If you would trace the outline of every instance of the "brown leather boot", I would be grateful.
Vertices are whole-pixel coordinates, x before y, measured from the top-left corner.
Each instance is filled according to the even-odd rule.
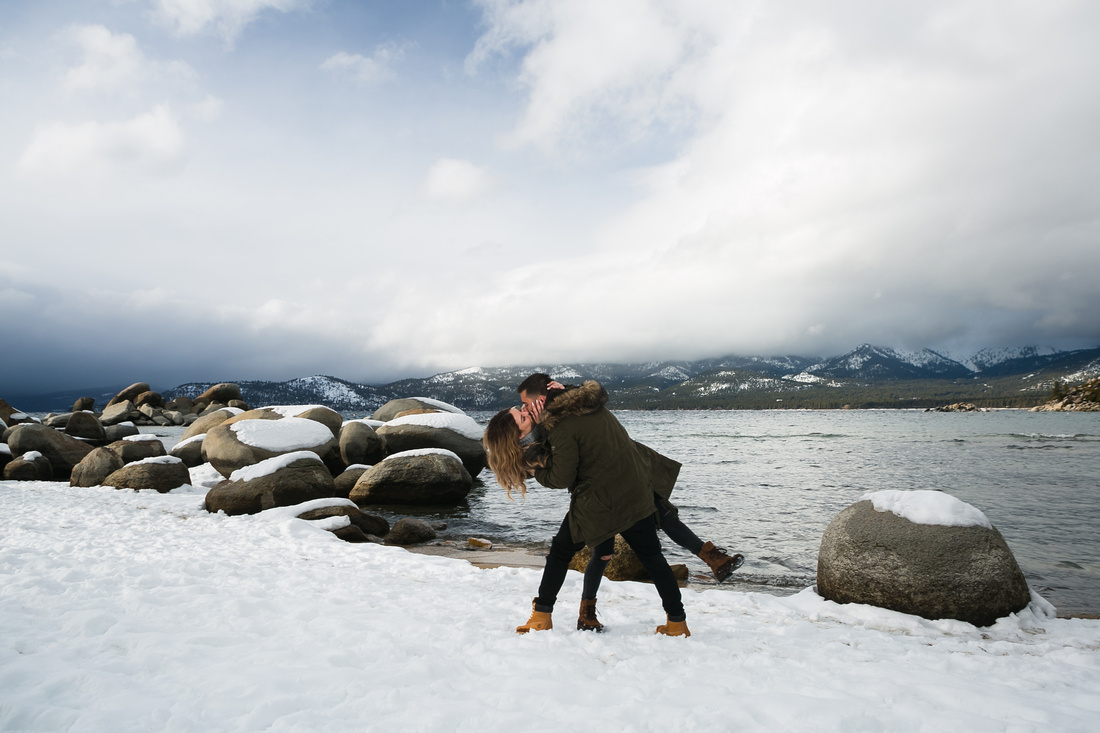
[[[668,619],[666,625],[661,625],[656,628],[655,634],[661,634],[671,636],[679,636],[690,637],[691,635],[686,623],[686,619],[681,621],[674,621]]]
[[[580,602],[580,609],[577,624],[577,629],[584,631],[593,631],[600,632],[604,631],[604,625],[598,621],[596,613],[596,599],[587,600],[583,599]]]
[[[550,612],[543,612],[536,610],[536,599],[532,601],[532,613],[530,619],[523,625],[516,628],[516,633],[520,634],[524,634],[530,631],[535,631],[548,630],[552,629],[552,621]]]
[[[711,569],[718,582],[723,582],[738,568],[744,563],[744,556],[738,553],[731,556],[723,549],[714,546],[712,542],[707,541],[701,549],[698,555]]]

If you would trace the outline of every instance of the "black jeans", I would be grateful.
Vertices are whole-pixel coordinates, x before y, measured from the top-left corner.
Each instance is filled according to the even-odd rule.
[[[683,621],[686,617],[680,591],[673,573],[662,553],[656,531],[657,527],[655,514],[641,520],[620,534],[633,550],[653,581],[661,599],[663,608],[671,621]],[[556,601],[558,592],[564,582],[571,559],[585,544],[574,540],[569,529],[569,518],[567,514],[558,532],[552,540],[535,604],[536,611],[551,612]],[[601,543],[600,548],[607,544]]]
[[[660,519],[660,527],[670,539],[696,556],[705,543],[679,519],[678,514],[667,502],[662,502],[658,495],[654,493],[654,499]],[[585,570],[582,594],[582,599],[596,599],[604,571],[609,561],[601,559],[614,553],[614,537],[593,548],[592,557]]]

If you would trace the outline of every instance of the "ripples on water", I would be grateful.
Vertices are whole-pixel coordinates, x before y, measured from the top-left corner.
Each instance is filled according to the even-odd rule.
[[[686,522],[703,538],[744,553],[747,559],[733,588],[790,592],[813,584],[821,534],[836,514],[868,492],[891,489],[941,489],[982,510],[1005,537],[1031,584],[1065,613],[1100,612],[1100,413],[1032,413],[1012,410],[976,413],[871,410],[867,411],[750,411],[624,412],[616,413],[633,437],[684,464],[673,498]],[[501,542],[545,547],[567,509],[567,494],[532,485],[526,500],[508,501],[487,470],[463,510],[445,517],[456,537],[480,533]],[[687,563],[695,583],[707,584],[705,564],[666,540],[670,561]],[[490,414],[470,413],[483,425]]]

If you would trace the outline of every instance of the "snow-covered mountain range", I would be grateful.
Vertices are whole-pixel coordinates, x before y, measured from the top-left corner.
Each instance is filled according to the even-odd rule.
[[[226,379],[218,381],[237,381],[248,404],[323,404],[348,414],[366,414],[395,397],[424,396],[445,401],[467,410],[494,410],[517,403],[515,386],[532,372],[545,372],[568,384],[596,378],[608,388],[614,406],[653,409],[790,406],[925,406],[965,400],[991,405],[1021,406],[1040,402],[1057,381],[1070,386],[1100,375],[1100,348],[1070,351],[1036,347],[984,350],[962,360],[930,350],[908,352],[864,344],[847,353],[829,358],[796,356],[730,356],[692,361],[657,361],[641,363],[532,364],[508,367],[471,367],[422,378],[402,380],[382,385],[365,385],[330,376],[308,376],[282,382]],[[70,408],[76,397],[90,395],[103,405],[115,393],[103,388],[96,391],[58,393],[21,399],[21,408],[36,411],[62,411]],[[191,382],[161,392],[166,397],[201,394],[212,382]]]
[[[823,391],[831,401],[861,403],[859,396],[881,393],[885,388],[930,402],[940,402],[960,392],[965,399],[995,399],[1003,397],[1037,401],[1048,393],[1056,380],[1070,385],[1100,375],[1100,349],[1061,351],[1032,347],[982,351],[965,360],[956,360],[931,350],[907,352],[865,344],[847,353],[826,359],[800,356],[751,357],[731,356],[693,361],[661,361],[631,364],[536,364],[508,367],[470,367],[425,378],[403,380],[384,385],[362,385],[331,377],[316,376],[281,382],[238,381],[249,404],[321,403],[342,411],[369,412],[395,397],[424,396],[449,402],[464,409],[493,410],[517,403],[515,385],[532,372],[545,372],[567,384],[595,378],[605,385],[617,405],[648,408],[681,407],[760,406],[763,402],[820,405]],[[192,383],[165,392],[166,396],[201,393],[209,383]]]

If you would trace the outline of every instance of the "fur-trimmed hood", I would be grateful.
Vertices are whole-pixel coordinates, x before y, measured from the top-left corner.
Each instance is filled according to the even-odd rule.
[[[562,420],[569,417],[592,414],[605,407],[608,400],[607,392],[600,383],[594,380],[588,380],[579,387],[570,388],[553,399],[545,408],[541,417],[541,426],[548,432]]]

